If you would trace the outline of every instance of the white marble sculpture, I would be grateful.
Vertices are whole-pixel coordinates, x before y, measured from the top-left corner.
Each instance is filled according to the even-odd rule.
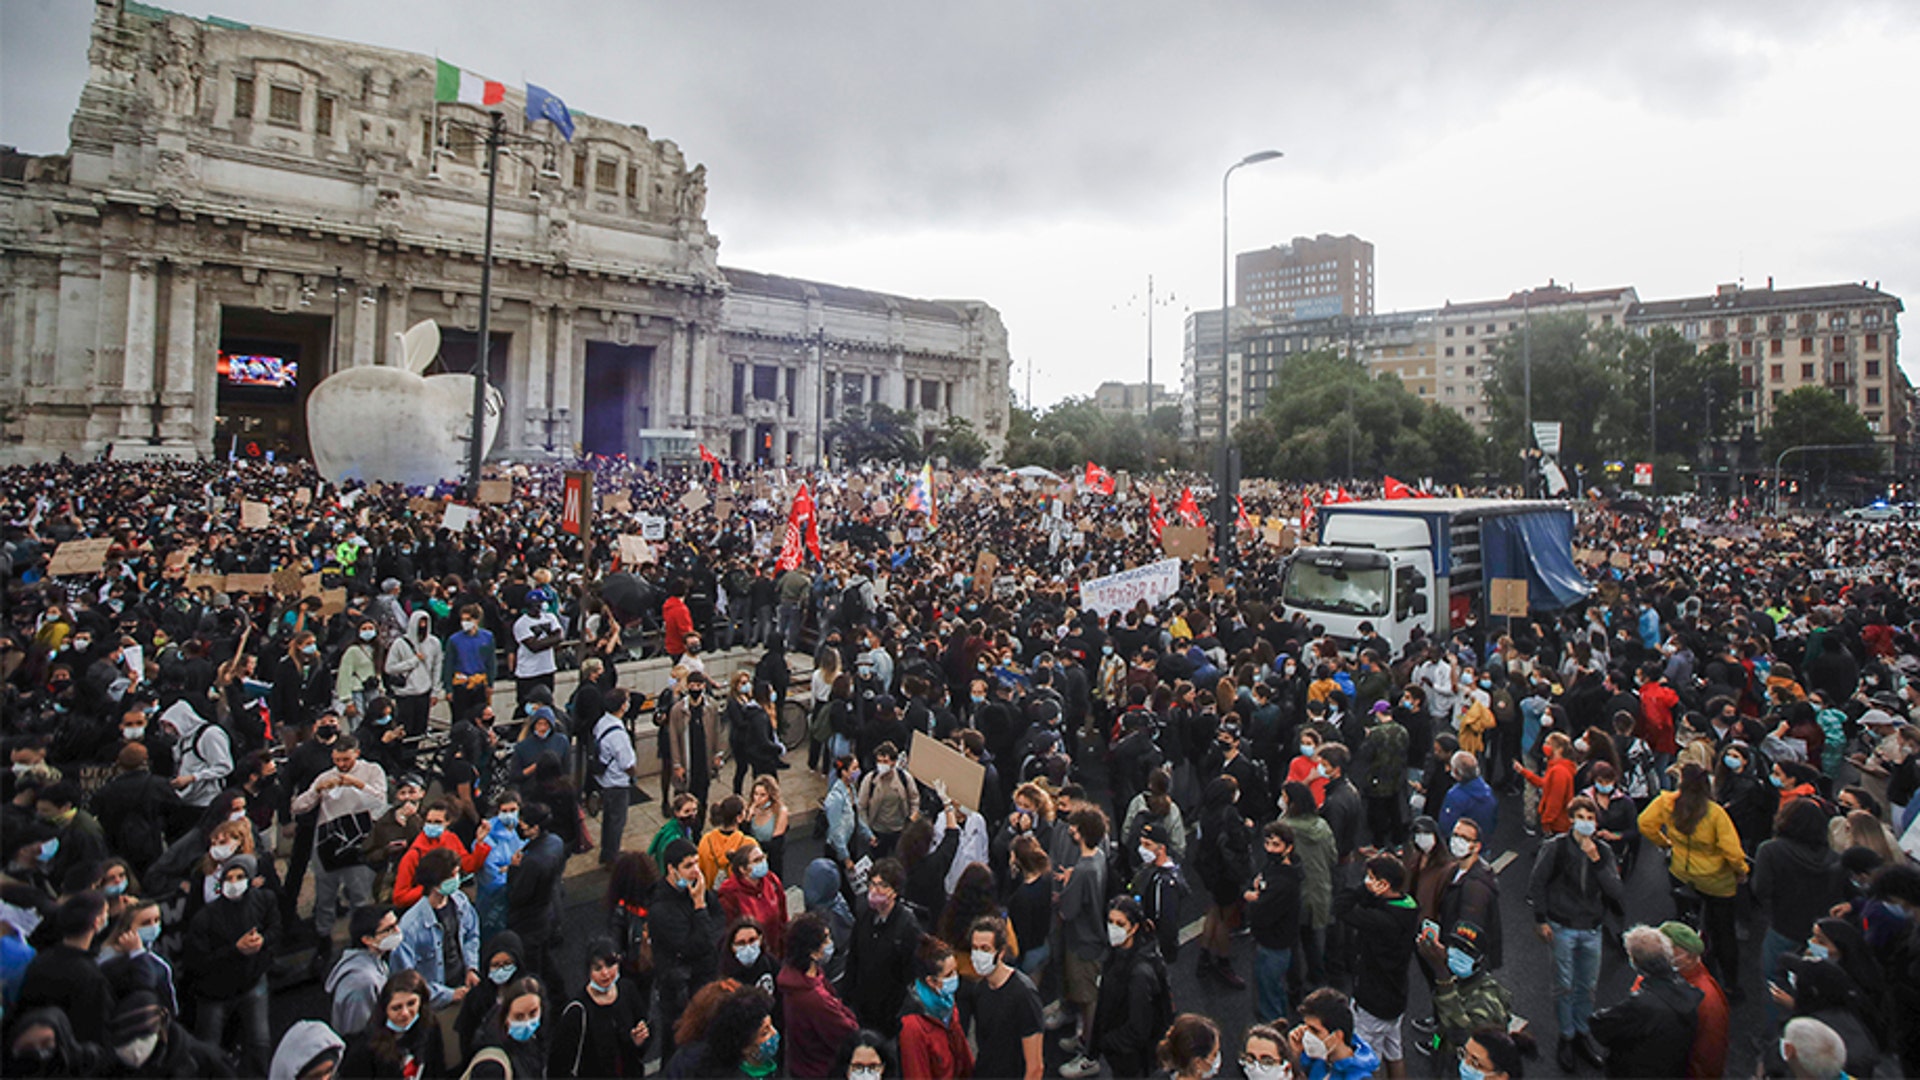
[[[396,335],[386,364],[341,369],[318,384],[308,398],[307,413],[309,439],[318,472],[329,481],[382,481],[424,486],[465,477],[472,422],[473,375],[457,373],[423,375],[440,350],[440,332],[436,322],[427,319]],[[498,389],[488,387],[484,430],[485,448],[491,449],[498,430],[503,404]]]

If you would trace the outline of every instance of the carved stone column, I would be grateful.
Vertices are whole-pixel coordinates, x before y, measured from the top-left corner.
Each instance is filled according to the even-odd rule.
[[[121,384],[124,395],[120,413],[119,438],[147,438],[151,433],[157,330],[157,280],[153,261],[147,257],[129,260],[124,354]]]
[[[200,277],[196,266],[174,262],[170,268],[166,349],[162,381],[161,403],[163,410],[160,427],[163,441],[170,444],[192,443],[193,439],[195,394],[194,385],[198,335],[198,293]]]
[[[352,367],[370,366],[380,361],[381,356],[379,348],[380,290],[373,286],[361,286],[360,295],[353,301],[351,357],[349,362]]]
[[[545,447],[547,437],[546,426],[550,401],[564,397],[567,388],[557,384],[552,387],[553,398],[549,398],[549,326],[551,306],[537,303],[530,307],[525,418],[525,437],[522,444],[528,447]]]
[[[570,419],[579,406],[574,373],[574,332],[575,308],[557,307],[552,312],[553,346],[550,356],[553,370],[551,399],[555,405],[555,419],[552,438],[554,446],[570,454],[575,443]]]
[[[689,365],[689,385],[687,411],[689,420],[687,426],[701,432],[703,439],[706,434],[706,420],[712,413],[707,397],[709,354],[712,335],[704,332],[701,323],[693,322],[687,326]]]
[[[670,338],[670,354],[668,362],[668,378],[663,425],[669,427],[688,427],[687,406],[688,369],[691,362],[688,347],[688,320],[675,318]]]

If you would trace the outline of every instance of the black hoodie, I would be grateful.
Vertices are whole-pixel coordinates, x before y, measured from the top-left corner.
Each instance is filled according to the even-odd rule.
[[[515,969],[514,976],[539,973],[526,971],[525,948],[519,935],[511,930],[499,932],[487,941],[480,953],[480,981],[468,991],[454,1024],[463,1060],[470,1059],[477,1048],[476,1035],[496,1003],[499,987],[490,976],[492,957],[504,952],[513,958]]]

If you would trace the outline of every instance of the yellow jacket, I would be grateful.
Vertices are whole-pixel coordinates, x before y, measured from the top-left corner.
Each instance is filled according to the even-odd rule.
[[[1737,830],[1720,804],[1709,802],[1706,813],[1690,832],[1682,832],[1673,822],[1673,809],[1678,792],[1665,792],[1652,801],[1638,818],[1639,830],[1649,841],[1670,853],[1669,868],[1674,877],[1708,896],[1726,898],[1735,895],[1739,880],[1750,871]]]
[[[1493,729],[1497,724],[1497,718],[1487,706],[1474,699],[1467,704],[1459,720],[1458,737],[1460,749],[1478,755],[1484,750],[1484,733]]]

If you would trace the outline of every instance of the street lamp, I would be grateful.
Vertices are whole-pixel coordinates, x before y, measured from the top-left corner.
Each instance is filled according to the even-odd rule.
[[[1228,429],[1228,361],[1230,326],[1230,228],[1229,205],[1230,178],[1237,169],[1281,158],[1282,152],[1269,149],[1250,154],[1229,166],[1223,175],[1222,186],[1222,287],[1218,422],[1219,449],[1215,504],[1215,535],[1216,557],[1221,566],[1231,562],[1234,520],[1231,485],[1230,448]]]

